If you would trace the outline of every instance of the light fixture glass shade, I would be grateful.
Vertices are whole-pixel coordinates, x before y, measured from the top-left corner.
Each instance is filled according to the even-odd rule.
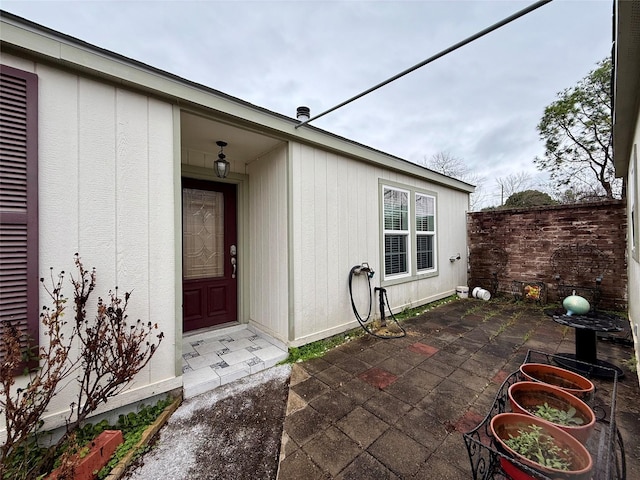
[[[228,145],[226,142],[220,140],[215,143],[221,148],[218,155],[218,159],[214,163],[214,167],[216,174],[219,178],[226,178],[229,172],[230,166],[230,162],[226,161],[226,157],[223,151],[224,147]]]
[[[230,167],[230,163],[223,158],[218,158],[220,159],[216,160],[214,164],[215,168],[216,175],[220,178],[226,178],[229,172]]]

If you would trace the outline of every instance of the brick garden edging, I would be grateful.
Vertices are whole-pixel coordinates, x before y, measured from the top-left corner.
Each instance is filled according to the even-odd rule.
[[[87,454],[83,456],[78,454],[71,458],[74,464],[72,474],[73,480],[92,480],[95,476],[94,472],[98,471],[107,464],[119,445],[123,443],[123,436],[121,430],[105,430],[98,435],[91,443],[91,447]],[[47,476],[47,480],[58,480],[61,475],[67,475],[59,473],[65,468],[60,467]]]
[[[149,425],[142,435],[140,440],[138,442],[127,454],[111,471],[107,476],[105,480],[120,480],[125,474],[134,457],[135,453],[142,447],[148,444],[151,440],[168,420],[182,402],[182,397],[181,395],[174,400],[172,404],[168,405],[159,416],[153,424]]]

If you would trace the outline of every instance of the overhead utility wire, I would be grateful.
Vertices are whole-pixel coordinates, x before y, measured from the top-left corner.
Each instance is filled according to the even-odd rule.
[[[467,44],[472,42],[493,31],[551,2],[553,0],[541,0],[529,6],[469,37],[415,65],[384,81],[324,112],[299,123],[294,127],[297,128],[323,116],[336,110],[398,79],[442,57]]]

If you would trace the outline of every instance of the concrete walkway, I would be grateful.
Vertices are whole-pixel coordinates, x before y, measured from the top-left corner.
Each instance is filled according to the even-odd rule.
[[[321,358],[295,365],[292,372],[278,476],[278,480],[319,479],[471,479],[470,465],[462,433],[473,428],[484,418],[502,381],[520,366],[529,348],[550,353],[575,351],[573,330],[556,324],[537,307],[507,302],[467,299],[453,301],[406,322],[407,336],[401,339],[383,340],[368,336],[360,337],[329,352]],[[637,435],[640,431],[640,393],[637,376],[624,367],[626,375],[618,384],[616,417],[625,443],[627,462],[627,478],[640,478],[640,452]],[[631,348],[600,340],[598,355],[621,366],[634,354]]]

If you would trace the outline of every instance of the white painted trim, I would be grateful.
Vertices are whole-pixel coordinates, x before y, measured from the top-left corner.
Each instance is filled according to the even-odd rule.
[[[412,228],[411,221],[413,213],[412,202],[412,193],[410,189],[394,185],[389,185],[381,183],[380,200],[382,207],[382,221],[381,225],[382,235],[381,241],[382,257],[382,276],[384,281],[392,281],[405,278],[410,278],[413,266],[412,252],[414,251],[411,233]],[[384,209],[384,197],[385,190],[391,190],[406,194],[407,200],[407,230],[389,230],[385,228]],[[386,267],[385,260],[385,243],[386,235],[401,235],[406,237],[406,272],[388,275],[385,274]]]
[[[293,143],[289,142],[287,146],[286,161],[287,207],[287,235],[289,248],[288,249],[287,265],[288,279],[288,341],[295,339],[296,312],[295,307],[295,272],[294,239],[293,197]]]
[[[356,319],[352,321],[324,330],[298,338],[289,342],[289,347],[297,347],[333,336],[355,328],[359,328],[359,324]]]
[[[249,249],[249,228],[248,224],[249,214],[248,185],[249,179],[248,175],[232,172],[224,179],[217,177],[212,169],[205,168],[189,165],[181,164],[178,184],[180,192],[178,207],[182,207],[181,190],[181,177],[198,179],[221,183],[228,183],[236,185],[236,205],[238,245],[238,254],[244,261],[239,262],[237,298],[237,321],[242,324],[247,324],[249,320],[249,303],[250,299],[249,262],[247,261]],[[182,221],[180,212],[180,218],[176,225],[181,227],[177,229],[180,237],[178,254],[181,264],[182,252]],[[180,269],[180,294],[182,294],[182,273]],[[182,304],[182,297],[180,297],[180,307]]]
[[[173,150],[174,160],[173,170],[174,178],[173,184],[174,206],[174,239],[175,251],[174,255],[175,269],[175,306],[174,317],[176,322],[174,343],[175,347],[175,366],[174,373],[177,377],[182,375],[182,347],[183,325],[183,314],[182,305],[183,301],[182,282],[182,203],[181,180],[181,116],[179,107],[173,106],[173,126],[174,146]]]

